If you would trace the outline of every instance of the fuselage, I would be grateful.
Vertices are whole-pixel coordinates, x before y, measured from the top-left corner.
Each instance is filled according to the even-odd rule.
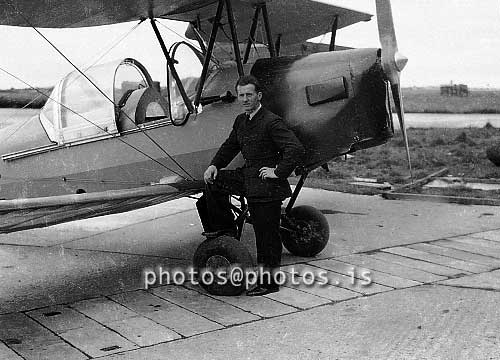
[[[81,138],[72,133],[70,140],[60,140],[46,128],[40,117],[36,117],[12,135],[8,128],[0,132],[0,197],[6,199],[48,196],[128,188],[163,182],[174,182],[180,179],[200,179],[214,154],[231,130],[234,119],[242,110],[240,103],[236,102],[217,102],[204,106],[182,126],[174,126],[168,118],[152,120],[126,127],[122,126],[120,114],[116,113],[117,126],[113,133]],[[308,150],[305,168],[310,170],[337,156],[366,147],[382,144],[392,135],[392,121],[389,110],[387,88],[380,65],[379,49],[359,49],[315,54],[299,57],[280,57],[272,59],[262,59],[244,69],[253,74],[263,83],[263,105],[282,117]],[[212,96],[234,91],[234,84],[237,79],[237,69],[231,65],[211,72],[205,85],[203,95]],[[231,166],[239,166],[243,159],[237,157]],[[131,113],[137,117],[138,109]]]

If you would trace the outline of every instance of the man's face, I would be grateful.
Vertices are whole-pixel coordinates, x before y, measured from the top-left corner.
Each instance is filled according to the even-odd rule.
[[[242,106],[245,112],[249,114],[258,108],[260,101],[262,97],[262,92],[256,92],[254,84],[249,84],[242,86],[237,86],[238,99]]]

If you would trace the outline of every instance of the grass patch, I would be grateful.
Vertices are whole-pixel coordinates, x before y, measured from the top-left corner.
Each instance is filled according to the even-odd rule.
[[[35,90],[31,89],[20,89],[0,90],[0,108],[20,108],[24,107],[33,108],[41,108],[45,103],[52,90],[51,88],[41,88],[40,91],[47,96],[41,94]]]
[[[484,179],[500,178],[500,168],[492,164],[486,157],[486,149],[492,145],[500,143],[500,130],[492,127],[484,128],[451,129],[441,128],[418,129],[408,128],[408,132],[414,179],[422,178],[445,167],[449,169],[448,175],[460,177]],[[381,193],[376,189],[353,190],[360,187],[347,184],[355,177],[374,178],[382,182],[386,181],[394,185],[400,185],[410,182],[405,151],[401,133],[396,133],[394,138],[384,145],[359,151],[346,160],[339,158],[329,162],[330,173],[319,167],[310,174],[312,185],[328,184],[328,189],[339,191],[359,193]],[[416,189],[411,192],[459,196],[487,197],[491,196],[500,198],[500,191],[483,191],[464,188],[450,188],[448,189]]]

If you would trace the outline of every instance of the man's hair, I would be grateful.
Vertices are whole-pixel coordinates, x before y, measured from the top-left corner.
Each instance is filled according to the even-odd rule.
[[[262,92],[260,84],[256,77],[252,75],[245,75],[241,77],[240,77],[237,82],[235,86],[235,90],[237,91],[237,87],[239,86],[243,86],[250,85],[250,84],[254,85],[256,93],[261,92]]]

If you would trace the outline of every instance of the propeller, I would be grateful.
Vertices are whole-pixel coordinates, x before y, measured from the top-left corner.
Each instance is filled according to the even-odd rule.
[[[380,41],[382,49],[382,67],[390,83],[396,110],[404,140],[409,169],[411,178],[413,179],[411,161],[407,134],[405,124],[403,102],[400,81],[400,73],[404,68],[408,62],[408,58],[398,52],[398,48],[397,43],[393,20],[390,0],[376,0],[376,10],[379,34]]]

